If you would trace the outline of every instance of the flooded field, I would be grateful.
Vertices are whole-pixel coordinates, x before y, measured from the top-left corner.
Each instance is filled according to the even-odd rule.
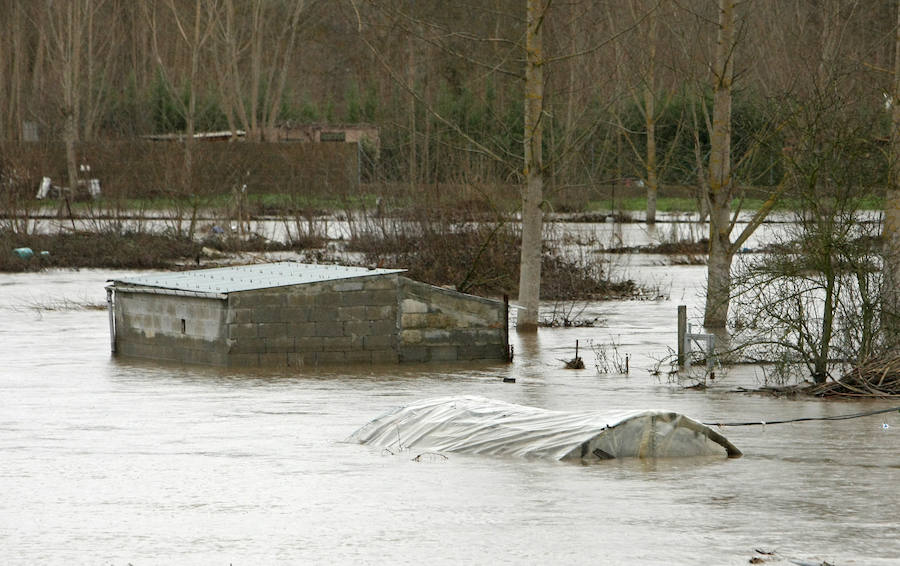
[[[105,304],[104,281],[126,273],[90,270],[0,275],[0,556],[6,564],[252,564],[256,563],[617,564],[744,564],[760,550],[777,552],[766,563],[900,564],[900,413],[850,420],[726,428],[722,430],[745,454],[738,460],[613,461],[586,466],[539,461],[452,455],[413,461],[414,453],[391,454],[343,441],[360,426],[390,408],[427,397],[470,394],[553,410],[673,409],[703,421],[749,421],[846,414],[898,405],[889,401],[830,401],[778,399],[732,392],[736,387],[761,385],[765,372],[751,365],[729,370],[707,391],[687,390],[647,371],[675,345],[676,306],[684,303],[697,323],[705,267],[664,265],[646,256],[639,264],[620,265],[631,278],[667,287],[669,300],[589,304],[585,316],[600,317],[601,327],[541,330],[536,336],[512,337],[517,357],[511,365],[347,367],[259,372],[168,365],[110,357],[107,312],[82,306]],[[630,375],[601,375],[595,370],[590,341],[630,355]],[[572,358],[576,339],[588,369],[567,371],[560,360]]]

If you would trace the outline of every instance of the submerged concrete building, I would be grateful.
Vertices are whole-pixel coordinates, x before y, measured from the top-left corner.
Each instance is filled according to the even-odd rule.
[[[402,276],[403,270],[278,262],[274,263],[178,272],[111,280],[107,286],[112,350],[119,355],[201,364],[244,367],[263,366],[307,366],[325,364],[492,360],[508,359],[508,306],[500,301],[473,296],[418,282]]]

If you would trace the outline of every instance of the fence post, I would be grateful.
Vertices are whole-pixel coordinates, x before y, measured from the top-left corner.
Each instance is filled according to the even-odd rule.
[[[685,354],[684,350],[685,346],[686,328],[687,318],[685,305],[680,305],[677,309],[677,363],[678,367],[683,367],[685,359]]]

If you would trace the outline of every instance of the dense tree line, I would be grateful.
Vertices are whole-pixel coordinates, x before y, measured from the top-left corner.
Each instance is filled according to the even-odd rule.
[[[155,133],[243,129],[250,139],[267,139],[267,129],[281,122],[371,122],[382,128],[382,174],[389,179],[416,183],[458,180],[461,175],[480,181],[519,181],[521,176],[524,72],[525,3],[518,0],[449,3],[432,0],[346,1],[214,0],[82,0],[48,1],[1,0],[0,9],[0,136],[4,141],[26,140],[35,126],[41,139],[108,140]],[[675,1],[631,0],[624,2],[555,1],[546,12],[543,30],[545,96],[543,118],[546,175],[551,190],[602,184],[629,176],[664,184],[696,185],[699,165],[709,148],[710,72],[716,37],[716,3],[708,0]],[[740,183],[773,185],[782,178],[781,152],[794,135],[779,126],[787,113],[823,89],[838,88],[855,97],[861,112],[879,107],[889,89],[892,47],[893,3],[840,0],[750,0],[739,3],[732,138]],[[647,153],[649,132],[654,140],[653,158]]]

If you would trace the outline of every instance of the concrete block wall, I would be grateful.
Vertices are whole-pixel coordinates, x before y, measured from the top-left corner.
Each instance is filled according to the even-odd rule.
[[[227,358],[224,338],[225,334],[226,302],[219,299],[116,291],[115,299],[116,352],[123,355],[198,364],[225,365]]]
[[[148,292],[115,291],[116,350],[123,355],[211,365],[244,366],[289,366],[298,367],[334,364],[488,360],[506,359],[508,339],[504,304],[497,301],[466,295],[389,274],[230,293],[226,298],[169,295],[148,288]]]
[[[297,367],[346,363],[396,363],[398,359],[397,337],[398,299],[398,275],[390,274],[231,293],[228,299],[225,339],[229,366],[292,366]]]
[[[498,301],[464,294],[400,277],[400,324],[399,361],[407,362],[490,360],[506,360],[508,348],[507,326],[505,305]]]

